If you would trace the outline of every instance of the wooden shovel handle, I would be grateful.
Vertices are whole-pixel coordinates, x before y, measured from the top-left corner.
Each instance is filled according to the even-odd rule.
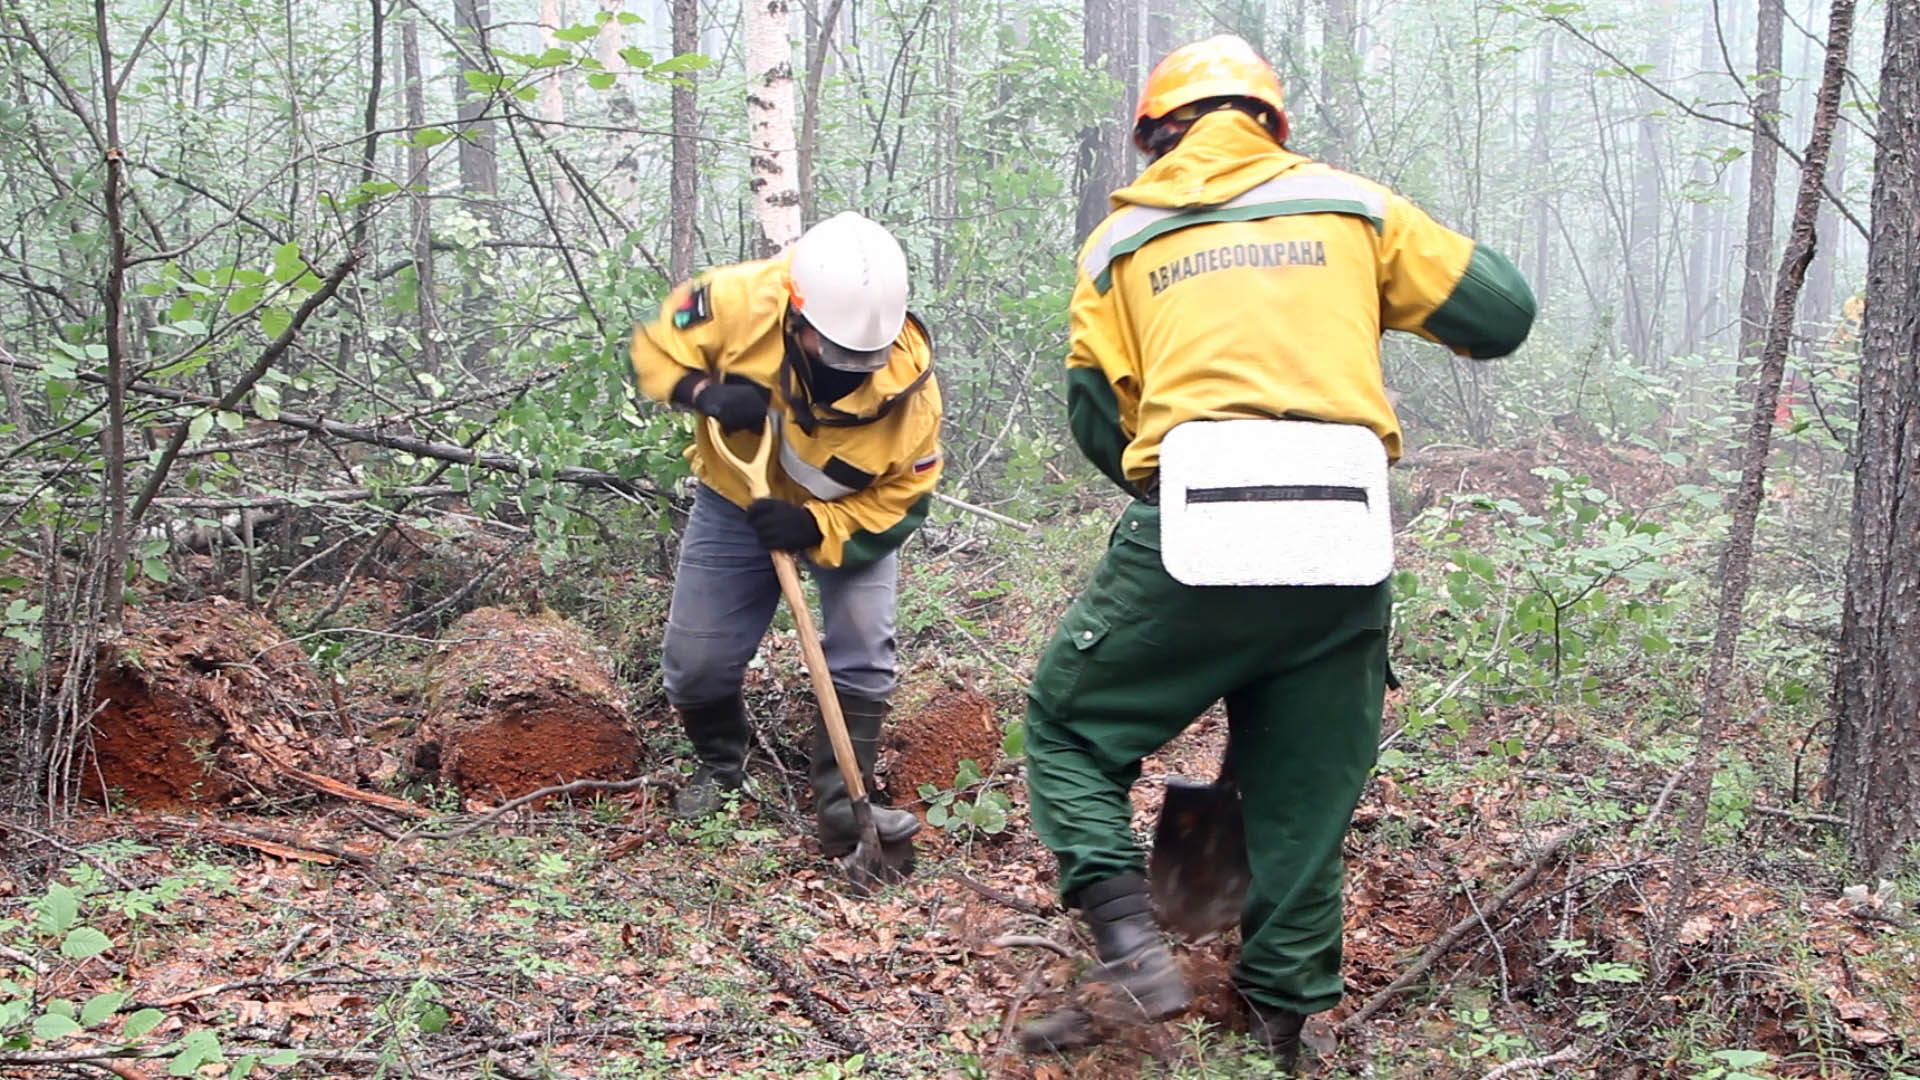
[[[770,556],[784,597],[794,618],[803,658],[811,679],[833,751],[849,793],[856,806],[867,798],[854,750],[828,666],[827,660],[800,582],[796,560],[790,551],[771,551]],[[707,418],[709,433],[718,453],[747,480],[752,498],[770,497],[768,472],[771,450],[778,437],[769,420],[752,460],[743,460],[726,446],[723,432],[715,419]]]

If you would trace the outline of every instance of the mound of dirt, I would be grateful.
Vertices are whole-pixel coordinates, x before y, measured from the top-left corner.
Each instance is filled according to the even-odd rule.
[[[1628,506],[1645,506],[1686,479],[1681,472],[1647,449],[1613,443],[1582,441],[1557,430],[1547,430],[1532,446],[1476,448],[1452,446],[1421,447],[1402,460],[1396,470],[1405,483],[1413,505],[1395,508],[1402,519],[1453,494],[1476,493],[1511,498],[1530,509],[1539,511],[1552,489],[1552,482],[1532,471],[1547,466],[1559,467],[1574,476],[1588,476],[1593,486],[1612,494]]]
[[[920,785],[928,784],[941,791],[951,787],[961,760],[972,760],[984,774],[992,769],[1000,757],[1003,735],[991,699],[978,691],[945,687],[915,703],[911,696],[895,714],[891,739],[894,753],[886,784],[896,806],[918,803]]]
[[[285,787],[285,768],[313,764],[299,720],[323,712],[317,682],[302,650],[262,616],[221,596],[193,602],[163,603],[127,611],[124,638],[102,649],[95,692],[100,709],[92,725],[91,758],[82,765],[82,792],[103,802],[108,796],[149,807],[228,802],[251,791],[270,792]]]
[[[470,793],[508,799],[549,785],[580,779],[620,779],[633,776],[641,758],[638,738],[608,663],[581,628],[551,613],[528,617],[500,608],[477,608],[450,626],[434,657],[427,681],[427,730],[439,743],[442,775]]]

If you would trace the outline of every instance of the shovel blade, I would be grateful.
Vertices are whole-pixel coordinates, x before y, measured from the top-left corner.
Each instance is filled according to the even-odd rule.
[[[1165,796],[1150,855],[1148,876],[1151,899],[1163,928],[1187,938],[1201,938],[1238,924],[1250,878],[1239,792],[1231,781],[1204,783],[1176,778],[1167,780]]]

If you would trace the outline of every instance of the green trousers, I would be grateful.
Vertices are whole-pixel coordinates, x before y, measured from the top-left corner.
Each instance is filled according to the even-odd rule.
[[[1059,892],[1068,903],[1080,889],[1117,874],[1143,871],[1144,857],[1132,833],[1129,788],[1139,776],[1141,760],[1175,737],[1216,701],[1225,699],[1236,775],[1242,788],[1251,882],[1242,918],[1242,949],[1233,978],[1243,994],[1268,1006],[1310,1014],[1334,1007],[1341,997],[1343,838],[1376,755],[1384,698],[1390,585],[1359,587],[1192,587],[1173,581],[1160,564],[1158,507],[1137,502],[1125,512],[1089,587],[1074,601],[1048,646],[1028,694],[1027,734],[1030,811],[1037,833],[1059,860]]]

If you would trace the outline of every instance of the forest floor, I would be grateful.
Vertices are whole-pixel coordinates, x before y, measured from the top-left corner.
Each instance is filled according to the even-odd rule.
[[[240,1065],[287,1076],[1119,1078],[1274,1076],[1245,1040],[1229,981],[1233,936],[1178,949],[1199,997],[1191,1013],[1070,1056],[1022,1056],[1010,1032],[1059,1003],[1088,947],[1053,895],[1053,862],[1026,825],[1019,761],[996,754],[1007,723],[1021,716],[1020,678],[1100,546],[1111,508],[1087,505],[1036,546],[939,534],[948,550],[904,561],[902,733],[882,759],[894,800],[945,820],[923,829],[912,879],[855,900],[807,836],[801,742],[810,710],[796,647],[783,618],[748,676],[759,732],[750,797],[704,823],[677,822],[663,797],[681,765],[681,741],[647,662],[671,580],[644,564],[604,568],[591,580],[527,585],[595,630],[635,702],[644,774],[661,785],[492,813],[496,799],[393,780],[422,818],[354,801],[290,798],[207,815],[147,806],[82,807],[53,826],[20,814],[0,822],[0,1034],[35,1018],[31,1047],[0,1045],[5,1075],[237,1075]],[[1754,714],[1742,722],[1691,902],[1671,934],[1658,933],[1672,868],[1673,783],[1690,744],[1650,687],[1609,683],[1605,709],[1541,698],[1478,706],[1472,722],[1409,730],[1407,698],[1452,675],[1408,664],[1409,690],[1390,700],[1386,757],[1364,797],[1349,844],[1345,1004],[1309,1027],[1318,1076],[1920,1077],[1920,934],[1906,905],[1917,882],[1859,883],[1845,878],[1830,826],[1804,790],[1806,739]],[[342,670],[334,707],[365,743],[410,730],[423,714],[422,647],[385,652]],[[1167,776],[1210,777],[1226,731],[1213,714],[1148,761],[1135,794],[1137,829],[1148,836]],[[1451,454],[1415,474],[1413,500],[1524,483],[1531,462]],[[1672,488],[1655,463],[1614,455],[1618,487]],[[355,597],[370,621],[405,609],[399,590],[376,583]],[[1438,549],[1402,555],[1416,570],[1447,572]]]

